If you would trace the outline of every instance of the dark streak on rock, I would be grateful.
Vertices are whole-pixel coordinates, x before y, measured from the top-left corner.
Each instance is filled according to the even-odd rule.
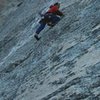
[[[46,96],[40,99],[41,100],[48,100],[52,97],[65,90],[69,88],[69,87],[78,83],[81,82],[80,77],[79,79],[78,77],[74,79],[68,83],[57,90]]]

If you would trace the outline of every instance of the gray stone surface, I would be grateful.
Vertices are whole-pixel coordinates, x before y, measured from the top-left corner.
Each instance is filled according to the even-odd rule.
[[[34,33],[38,24],[40,17],[38,13],[42,10],[45,12],[49,5],[56,1],[52,0],[11,0],[5,0],[5,2],[1,0],[0,5],[2,5],[0,9],[0,100],[100,100],[100,0],[60,0],[61,4],[61,9],[65,16],[61,20],[58,24],[51,29],[47,28],[41,32],[41,40],[37,42],[34,38]]]

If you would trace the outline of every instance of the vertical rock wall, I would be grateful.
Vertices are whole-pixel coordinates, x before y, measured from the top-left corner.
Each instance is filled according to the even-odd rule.
[[[7,6],[4,2],[2,5],[6,5],[0,12],[0,70],[0,100],[100,100],[100,0],[60,0],[61,4],[61,9],[65,16],[61,20],[58,24],[51,29],[47,27],[40,33],[41,40],[37,42],[34,38],[33,35],[35,31],[39,21],[40,17],[38,13],[39,12],[47,10],[49,5],[59,0],[54,1],[54,0],[50,1],[44,0],[7,0]]]

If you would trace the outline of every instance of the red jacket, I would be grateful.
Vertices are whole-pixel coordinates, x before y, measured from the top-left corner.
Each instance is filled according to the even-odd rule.
[[[59,10],[58,6],[52,6],[54,5],[50,6],[50,8],[47,12],[47,13],[51,13],[61,16],[63,15],[63,13],[59,11]]]
[[[56,6],[50,6],[50,10],[49,8],[48,13],[53,13],[59,10],[60,9]]]

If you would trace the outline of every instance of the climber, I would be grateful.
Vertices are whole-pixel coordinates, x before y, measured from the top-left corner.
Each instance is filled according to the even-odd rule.
[[[58,21],[60,21],[62,15],[63,17],[63,14],[60,10],[59,12],[60,4],[61,3],[56,2],[58,3],[54,3],[56,4],[50,6],[50,8],[43,16],[43,18],[39,21],[40,25],[36,31],[35,35],[33,36],[38,40],[41,38],[37,36],[39,35],[38,34],[45,28],[46,24],[49,26],[53,27]]]

